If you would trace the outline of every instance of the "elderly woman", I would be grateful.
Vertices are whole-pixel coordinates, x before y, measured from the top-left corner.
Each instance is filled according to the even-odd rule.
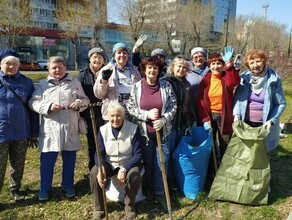
[[[169,82],[158,77],[163,68],[163,65],[159,59],[155,57],[143,58],[140,68],[145,77],[134,85],[127,107],[129,112],[138,123],[142,134],[146,139],[147,143],[143,150],[143,162],[145,169],[145,181],[143,187],[146,192],[146,196],[150,199],[154,196],[156,196],[157,201],[161,203],[163,208],[166,209],[166,205],[164,197],[164,192],[162,176],[158,154],[156,131],[162,131],[162,141],[165,164],[166,169],[167,167],[169,153],[169,149],[165,142],[167,136],[170,132],[171,128],[171,122],[176,112],[177,105],[176,98],[171,85]]]
[[[62,177],[62,186],[68,198],[75,196],[74,181],[74,173],[76,158],[76,151],[80,149],[81,143],[78,126],[79,112],[85,109],[83,106],[89,104],[89,100],[85,94],[79,81],[66,72],[66,68],[64,60],[62,57],[57,56],[55,57],[50,57],[48,61],[48,66],[49,76],[45,79],[40,81],[29,102],[30,107],[41,115],[39,143],[40,152],[40,170],[41,180],[39,198],[40,201],[48,200],[50,189],[51,191],[55,163],[59,152],[61,152],[63,162]]]
[[[241,120],[253,127],[265,125],[270,129],[270,133],[266,138],[266,147],[268,151],[272,150],[278,145],[280,132],[279,119],[286,106],[286,102],[282,86],[282,82],[280,77],[274,70],[267,66],[267,56],[264,51],[257,49],[249,50],[244,58],[244,65],[249,69],[241,74],[241,81],[236,90],[234,101],[234,108],[233,110],[234,120]]]
[[[112,102],[108,104],[107,114],[108,122],[100,128],[100,131],[98,135],[98,142],[101,154],[103,175],[106,179],[116,176],[120,186],[125,186],[124,194],[125,214],[126,219],[134,219],[136,215],[135,206],[135,197],[137,194],[141,184],[141,178],[140,173],[142,166],[141,160],[142,158],[142,142],[140,132],[138,126],[125,119],[125,110],[122,105],[116,102]],[[102,193],[101,189],[106,183],[99,172],[98,163],[95,164],[97,165],[93,167],[90,174],[90,184],[93,195],[94,210],[93,215],[93,219],[102,219],[105,215],[104,210]]]
[[[95,83],[96,79],[100,72],[101,68],[105,65],[106,59],[106,54],[104,50],[95,46],[94,48],[90,49],[88,53],[89,63],[85,68],[81,69],[77,77],[78,80],[81,84],[87,97],[89,98],[91,103],[101,102],[102,100],[96,98],[93,91],[93,87]],[[86,108],[80,115],[86,120],[88,127],[88,133],[86,134],[87,138],[88,150],[88,156],[89,160],[88,165],[89,173],[94,164],[94,157],[96,150],[96,146],[94,138],[92,124],[90,114],[90,110]],[[101,113],[101,106],[97,106],[93,108],[96,121],[97,130],[99,130],[99,127],[103,125],[103,121]]]
[[[186,77],[189,82],[190,82],[192,90],[192,103],[195,103],[198,91],[198,88],[199,84],[203,78],[204,75],[209,72],[208,64],[206,59],[207,57],[206,51],[201,47],[196,47],[191,50],[191,61],[189,61],[189,68],[190,66],[188,73]],[[194,119],[197,121],[198,114],[194,104],[193,106],[192,104],[191,109],[191,110],[193,114],[196,118]]]
[[[172,128],[171,133],[168,137],[167,143],[168,143],[170,150],[170,155],[172,155],[180,142],[182,138],[186,133],[189,128],[194,124],[195,118],[191,111],[191,107],[195,104],[191,102],[192,98],[191,86],[190,82],[186,78],[187,74],[189,70],[189,62],[185,59],[181,57],[175,57],[168,67],[168,74],[163,78],[167,80],[171,83],[177,99],[177,110],[174,118],[172,121]],[[172,161],[172,156],[169,160],[168,172],[169,188],[174,190],[177,189],[173,180]]]
[[[34,90],[34,86],[32,80],[21,74],[18,70],[20,65],[19,56],[15,51],[9,50],[0,51],[1,68],[0,73],[0,190],[2,189],[5,175],[8,156],[10,161],[10,182],[9,186],[11,195],[15,201],[19,201],[25,198],[20,190],[22,177],[23,177],[24,167],[28,142],[29,138],[38,136],[38,115],[29,109],[27,103]]]
[[[96,97],[103,100],[102,111],[103,120],[107,120],[107,106],[110,101],[115,101],[121,103],[125,107],[130,95],[130,93],[134,83],[135,83],[142,79],[140,73],[136,67],[129,63],[129,52],[126,44],[122,43],[118,43],[113,46],[113,62],[115,63],[110,63],[101,69],[94,86],[94,93]],[[126,113],[126,119],[128,116],[127,111]]]

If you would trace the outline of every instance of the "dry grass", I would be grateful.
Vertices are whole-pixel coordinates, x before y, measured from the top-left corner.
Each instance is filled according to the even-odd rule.
[[[16,203],[11,199],[8,189],[8,180],[6,175],[5,184],[0,195],[0,219],[57,219],[91,219],[93,210],[92,197],[87,176],[87,161],[86,142],[83,136],[83,148],[78,152],[75,175],[75,183],[77,195],[75,199],[67,199],[65,194],[60,186],[61,164],[59,157],[55,169],[53,188],[49,201],[45,202],[39,202],[37,197],[39,188],[39,154],[37,149],[29,149],[27,156],[24,177],[22,183],[22,188],[26,194],[26,200],[22,202]],[[292,174],[291,170],[292,164],[292,136],[290,133],[287,138],[281,140],[280,145],[271,155],[271,167],[272,171],[271,188],[272,190],[269,197],[269,204],[266,206],[247,206],[225,202],[213,201],[208,198],[206,193],[202,193],[195,201],[187,200],[180,192],[172,192],[171,195],[173,219],[186,219],[197,220],[201,219],[248,220],[263,220],[286,219],[292,209]],[[151,203],[144,201],[137,204],[138,219],[167,219],[169,215],[165,214],[157,203]],[[287,108],[282,118],[283,123],[292,115],[292,96],[290,96],[292,90],[289,78],[284,84],[288,103]],[[123,206],[117,203],[108,202],[109,215],[109,219],[121,219],[123,216]]]

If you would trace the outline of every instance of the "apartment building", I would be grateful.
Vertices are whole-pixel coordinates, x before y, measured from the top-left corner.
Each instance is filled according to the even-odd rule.
[[[69,68],[73,68],[74,64],[74,46],[70,40],[62,37],[62,27],[56,18],[56,12],[58,5],[63,2],[69,3],[77,6],[81,2],[93,5],[91,13],[96,14],[97,19],[103,19],[107,20],[108,16],[115,17],[118,9],[114,8],[107,8],[112,6],[108,3],[115,4],[119,1],[113,0],[81,0],[77,1],[71,0],[30,0],[29,5],[31,9],[31,26],[33,27],[33,31],[29,35],[23,36],[16,36],[14,47],[21,55],[21,59],[24,61],[34,61],[40,59],[46,59],[51,56],[60,55],[66,59]],[[210,30],[212,32],[217,32],[223,34],[226,30],[227,26],[230,21],[235,19],[236,11],[236,6],[237,0],[198,0],[203,4],[213,3],[214,8],[213,23]],[[125,24],[108,23],[99,33],[99,41],[107,52],[109,57],[111,56],[112,45],[118,42],[126,42],[131,47],[134,43],[130,36],[124,31],[125,27]],[[87,52],[89,48],[93,46],[92,42],[93,34],[93,28],[84,26],[79,32],[78,34],[80,38],[77,43],[78,44],[77,57],[80,68],[85,65],[87,61]],[[191,1],[196,1],[194,0],[159,0],[165,5],[164,9],[175,11],[177,4],[187,4]],[[101,7],[107,12],[100,18],[99,13]],[[5,40],[2,35],[1,44],[2,48],[5,48]],[[173,35],[174,41],[179,42],[174,33]],[[176,47],[179,53],[179,43]]]

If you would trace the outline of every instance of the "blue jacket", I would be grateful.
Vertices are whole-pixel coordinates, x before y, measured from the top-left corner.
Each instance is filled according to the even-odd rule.
[[[8,90],[0,80],[0,143],[11,141],[23,140],[33,136],[38,136],[38,129],[39,121],[38,114],[29,109],[29,106],[25,107],[21,101],[14,95],[12,91]],[[34,90],[34,86],[32,80],[18,72],[14,76],[9,76],[0,71],[0,75],[7,84],[9,88],[17,93],[26,104],[30,99]]]
[[[272,150],[278,145],[280,136],[279,137],[280,132],[279,119],[284,110],[286,106],[286,102],[285,97],[282,86],[282,82],[280,76],[276,73],[270,68],[268,68],[268,75],[267,88],[264,101],[263,114],[263,124],[269,120],[271,120],[272,124],[270,132],[266,139],[266,147],[268,151]],[[239,115],[241,120],[244,121],[245,119],[245,115],[247,108],[250,90],[250,85],[249,81],[250,81],[251,71],[246,71],[241,74],[241,81],[236,90],[234,98],[234,104],[233,115]]]

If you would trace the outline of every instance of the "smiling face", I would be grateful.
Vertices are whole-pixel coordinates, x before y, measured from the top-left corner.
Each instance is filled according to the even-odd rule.
[[[11,56],[7,56],[9,57],[5,57],[1,62],[1,68],[2,72],[8,75],[12,75],[16,74],[20,65],[19,59],[15,57]]]
[[[214,74],[221,74],[223,72],[224,68],[224,66],[222,62],[218,60],[217,60],[215,61],[214,61],[210,63],[210,67],[209,67],[213,75]]]
[[[128,51],[124,49],[120,48],[116,50],[114,55],[114,59],[116,63],[119,67],[123,68],[125,67],[127,63],[129,58]]]
[[[204,54],[202,52],[199,52],[195,53],[192,57],[193,63],[195,67],[199,68],[203,66],[204,66],[205,58]]]
[[[60,80],[64,78],[66,74],[66,66],[61,62],[50,62],[48,66],[49,74],[49,75],[58,80]]]
[[[122,111],[116,108],[117,109],[112,108],[108,110],[108,119],[112,127],[117,128],[121,127],[122,124],[124,119],[124,115]]]
[[[253,58],[251,58],[247,59],[247,63],[252,73],[256,74],[260,74],[263,70],[265,66],[265,63],[263,59],[258,57],[256,58],[251,59]]]
[[[105,61],[102,55],[98,53],[93,53],[90,57],[89,62],[90,60],[90,67],[96,72],[100,70],[103,65],[104,65]]]
[[[175,63],[173,67],[173,74],[177,77],[181,78],[185,76],[188,70],[188,65],[187,61],[180,61],[176,63]]]
[[[145,71],[146,81],[150,84],[155,84],[157,81],[158,76],[159,72],[159,67],[157,65],[151,64],[147,64],[146,67]]]

